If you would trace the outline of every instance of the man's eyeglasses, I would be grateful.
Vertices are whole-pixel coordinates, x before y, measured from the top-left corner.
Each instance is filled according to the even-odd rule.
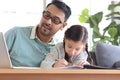
[[[52,19],[50,20],[57,25],[62,23],[59,17],[49,15],[51,14],[51,13],[47,11],[43,11],[43,17],[48,20],[48,19]]]

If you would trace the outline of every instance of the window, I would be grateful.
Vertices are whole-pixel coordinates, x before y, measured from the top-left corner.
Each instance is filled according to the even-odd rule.
[[[0,0],[0,29],[1,27],[0,32],[4,32],[4,33],[9,29],[15,26],[29,26],[34,25],[34,26],[38,24],[40,20],[40,18],[42,14],[41,14],[45,5],[44,4],[48,5],[47,4],[52,0]],[[90,10],[90,14],[93,14],[99,11],[104,11],[104,13],[108,13],[107,6],[108,8],[108,4],[110,4],[111,0],[61,0],[63,1],[71,7],[72,13],[72,14],[68,21],[67,20],[68,24],[67,26],[63,31],[59,31],[56,35],[55,37],[57,38],[57,35],[62,34],[61,38],[60,36],[59,39],[61,41],[62,41],[64,33],[64,32],[67,28],[73,24],[80,24],[86,27],[87,28],[90,35],[89,36],[89,47],[91,44],[91,33],[90,33],[91,31],[89,27],[89,25],[81,23],[78,20],[78,18],[82,10],[82,9],[87,8]],[[106,23],[107,23],[106,21],[102,21],[101,25],[103,26],[103,27],[107,25]]]
[[[15,26],[27,26],[34,25],[38,24],[38,23],[40,20],[41,14],[42,16],[41,12],[43,11],[43,0],[0,0],[0,28],[1,28],[0,30],[1,32],[5,32],[9,29]]]

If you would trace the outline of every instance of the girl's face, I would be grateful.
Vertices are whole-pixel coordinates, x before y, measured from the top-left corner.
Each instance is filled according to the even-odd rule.
[[[76,42],[72,40],[66,39],[65,40],[65,50],[69,57],[70,57],[74,56],[79,55],[79,54],[82,50],[84,46],[84,45],[85,44],[80,41],[76,41]]]

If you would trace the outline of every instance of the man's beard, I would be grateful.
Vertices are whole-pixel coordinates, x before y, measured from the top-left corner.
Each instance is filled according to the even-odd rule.
[[[39,27],[40,34],[42,34],[44,36],[48,37],[52,37],[57,33],[59,29],[55,31],[53,30],[51,25],[44,23],[43,22],[40,26],[40,24],[38,25]],[[47,32],[46,33],[46,31],[47,31]]]
[[[52,30],[51,26],[50,26],[47,24],[43,23],[40,27],[39,25],[39,30],[42,35],[47,37],[51,37],[56,33],[52,33],[52,35],[50,31]]]

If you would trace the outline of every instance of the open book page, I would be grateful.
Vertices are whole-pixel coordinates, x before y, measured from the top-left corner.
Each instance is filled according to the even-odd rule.
[[[71,65],[73,66],[67,66],[63,68],[72,69],[83,69],[83,66]]]
[[[58,68],[67,69],[113,69],[109,67],[105,67],[94,65],[86,65],[80,66],[74,65],[70,65],[65,67],[60,67]]]
[[[68,65],[70,66],[60,67],[58,68],[65,69],[83,69],[83,66],[72,65]]]

